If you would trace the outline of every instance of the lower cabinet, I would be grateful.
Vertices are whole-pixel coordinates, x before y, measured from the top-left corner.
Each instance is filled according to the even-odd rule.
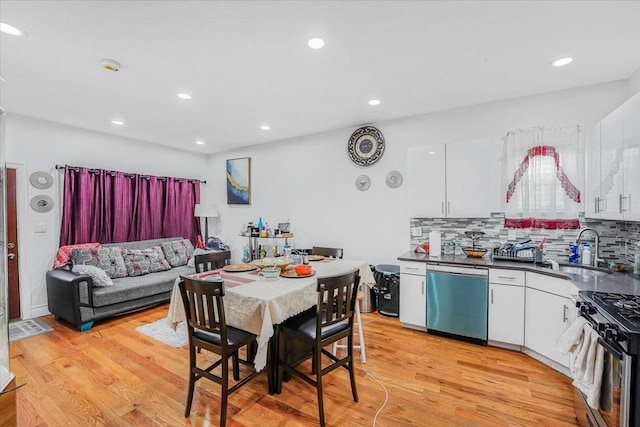
[[[556,350],[556,345],[559,338],[570,325],[572,320],[572,308],[571,299],[532,288],[526,288],[525,329],[525,347],[566,367],[569,367],[569,355],[563,355]]]
[[[525,290],[524,286],[489,283],[488,337],[489,341],[498,341],[504,343],[522,346],[524,343],[525,324],[524,323],[525,301]]]
[[[401,262],[400,267],[400,280],[399,299],[400,311],[399,315],[400,321],[403,325],[415,327],[426,330],[426,263]]]

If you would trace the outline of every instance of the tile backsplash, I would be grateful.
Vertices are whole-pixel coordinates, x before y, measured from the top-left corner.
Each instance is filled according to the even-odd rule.
[[[477,243],[482,247],[487,248],[491,251],[495,243],[508,241],[508,232],[514,229],[504,229],[504,213],[493,213],[490,218],[410,218],[412,247],[428,240],[428,232],[436,230],[441,231],[442,243],[454,240],[464,246],[471,246],[471,240],[465,236],[464,232],[474,230],[482,231],[486,233]],[[600,256],[605,259],[632,266],[635,252],[639,250],[637,245],[640,240],[640,222],[588,219],[581,215],[580,220],[581,229],[587,227],[596,229],[600,237]],[[545,235],[544,255],[545,259],[552,259],[562,262],[568,261],[568,254],[569,244],[574,242],[579,230],[559,230],[519,229],[516,232],[517,241],[531,239],[531,244],[538,244]],[[593,242],[593,234],[584,232],[581,241]],[[421,230],[422,236],[417,236],[416,230]]]

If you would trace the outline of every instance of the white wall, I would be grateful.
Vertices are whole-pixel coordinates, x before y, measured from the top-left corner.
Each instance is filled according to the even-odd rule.
[[[20,249],[22,318],[41,316],[48,313],[45,280],[45,273],[51,268],[59,244],[61,182],[64,174],[55,170],[55,164],[81,166],[151,174],[156,175],[203,179],[208,160],[205,155],[172,149],[162,146],[15,115],[8,112],[6,135],[7,149],[7,161],[10,167],[17,167],[18,219]],[[37,171],[47,171],[54,177],[55,183],[50,189],[39,190],[28,184],[29,175]],[[30,198],[43,193],[53,198],[55,206],[49,213],[38,213],[29,208]],[[43,224],[46,228],[46,233],[36,233],[32,230],[36,224]]]
[[[627,80],[627,84],[628,90],[627,89],[628,98],[629,98],[639,92],[640,92],[640,70],[639,68],[636,72],[631,75]]]
[[[352,164],[347,155],[347,142],[352,132],[358,127],[248,148],[211,156],[209,170],[207,195],[209,202],[218,204],[221,216],[222,233],[234,250],[234,261],[239,261],[245,240],[239,234],[242,224],[260,218],[274,225],[287,219],[291,220],[296,247],[333,246],[344,247],[345,257],[364,260],[372,264],[387,263],[397,264],[397,257],[409,249],[409,220],[407,210],[406,183],[396,189],[387,188],[384,176],[393,169],[406,175],[406,151],[408,147],[445,142],[458,142],[505,136],[508,130],[538,125],[561,126],[579,124],[586,130],[623,102],[627,96],[627,81],[605,84],[497,102],[372,124],[380,129],[386,140],[386,150],[380,161],[372,167],[364,168]],[[240,207],[226,204],[225,173],[225,160],[245,156],[252,157],[252,206]],[[361,174],[368,174],[373,184],[367,192],[360,192],[355,187],[355,178]]]

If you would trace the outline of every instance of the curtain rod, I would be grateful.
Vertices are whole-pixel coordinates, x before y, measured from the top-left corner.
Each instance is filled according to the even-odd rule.
[[[54,169],[60,170],[64,170],[65,166],[60,165],[56,164]],[[125,173],[123,172],[125,176],[132,177],[136,175],[132,173]],[[148,179],[150,177],[149,175],[139,174],[139,175]],[[98,169],[88,169],[89,172],[94,172],[98,171]],[[205,180],[200,180],[201,185],[202,184],[206,184],[208,182]],[[80,167],[70,166],[76,170]],[[161,179],[166,179],[166,177],[157,177]]]

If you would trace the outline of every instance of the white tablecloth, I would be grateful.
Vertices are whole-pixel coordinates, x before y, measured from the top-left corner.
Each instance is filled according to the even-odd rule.
[[[339,259],[326,259],[311,263],[316,275],[304,278],[286,278],[266,279],[252,272],[242,273],[223,273],[223,280],[227,281],[224,300],[226,321],[228,325],[250,332],[257,335],[258,348],[255,360],[255,368],[259,371],[265,367],[267,360],[268,340],[275,334],[273,325],[281,323],[288,318],[300,313],[313,306],[317,300],[316,286],[318,279],[344,274],[359,269],[362,285],[373,286],[375,282],[368,264],[362,261]],[[179,279],[175,283],[171,299],[167,319],[170,326],[175,329],[178,323],[185,320],[185,314],[178,287]]]

